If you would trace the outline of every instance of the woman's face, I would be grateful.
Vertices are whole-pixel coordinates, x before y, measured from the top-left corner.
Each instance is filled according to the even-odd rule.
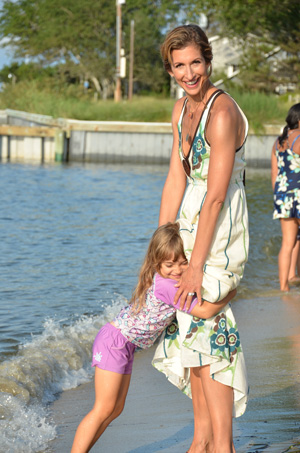
[[[207,64],[203,56],[199,47],[193,44],[191,44],[181,49],[173,50],[171,55],[172,59],[171,66],[169,73],[184,90],[188,95],[195,96],[200,93],[201,87],[204,80],[202,79],[207,77],[208,73],[209,64]]]

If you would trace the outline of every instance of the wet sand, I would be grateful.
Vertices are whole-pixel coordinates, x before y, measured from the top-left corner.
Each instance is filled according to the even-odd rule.
[[[300,452],[300,290],[296,288],[288,296],[277,293],[254,299],[233,301],[233,310],[237,320],[246,359],[250,389],[250,397],[246,413],[241,417],[234,420],[234,441],[237,453],[249,453],[264,452],[269,453]],[[151,362],[155,348],[136,353],[130,389],[123,414],[111,424],[98,442],[91,451],[110,453],[153,453],[157,452],[174,453],[184,453],[190,445],[193,437],[193,419],[192,402],[152,367]],[[65,392],[61,396],[51,407],[52,417],[57,427],[58,437],[52,443],[49,450],[54,453],[66,453],[70,451],[75,431],[79,422],[92,407],[94,396],[93,382]]]

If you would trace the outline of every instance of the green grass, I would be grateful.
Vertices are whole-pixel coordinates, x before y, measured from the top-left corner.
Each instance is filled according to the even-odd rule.
[[[263,124],[277,124],[284,125],[287,113],[292,104],[287,101],[287,97],[280,98],[275,95],[269,95],[257,92],[252,93],[243,92],[232,89],[230,93],[240,106],[247,116],[251,128],[256,132],[263,132]]]
[[[33,81],[22,81],[13,86],[7,86],[0,94],[0,110],[6,108],[51,116],[55,118],[67,118],[83,120],[151,122],[170,122],[173,107],[175,100],[156,96],[146,96],[134,97],[131,102],[126,100],[116,103],[112,100],[94,100],[92,94],[86,95],[79,86],[65,86]],[[242,108],[248,119],[251,127],[256,133],[263,132],[263,124],[283,124],[288,110],[291,105],[287,100],[287,96],[280,98],[275,95],[268,95],[261,93],[246,93],[234,89],[229,92]]]
[[[0,109],[7,109],[5,108],[52,116],[55,118],[69,118],[82,120],[117,121],[156,122],[170,122],[174,100],[168,98],[150,97],[146,96],[140,97],[134,97],[131,102],[126,100],[116,103],[112,99],[105,101],[101,100],[95,101],[92,96],[84,95],[78,86],[65,87],[65,89],[53,87],[49,88],[42,88],[35,82],[21,82],[0,93]]]

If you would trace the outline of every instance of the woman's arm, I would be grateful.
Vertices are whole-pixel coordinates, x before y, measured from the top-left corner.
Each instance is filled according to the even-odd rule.
[[[207,183],[207,194],[200,213],[197,232],[195,242],[188,269],[183,274],[179,283],[179,287],[174,300],[176,304],[180,297],[182,307],[185,302],[189,308],[192,298],[187,292],[195,292],[200,296],[203,277],[203,269],[211,244],[219,214],[224,202],[232,173],[234,162],[236,149],[241,145],[244,128],[244,123],[241,115],[233,101],[226,96],[225,103],[223,100],[212,113],[207,133],[207,138],[211,145],[210,162]]]
[[[272,149],[271,162],[271,176],[272,188],[274,192],[275,186],[275,184],[278,172],[277,160],[275,152],[276,144],[276,142],[275,142]]]
[[[169,170],[163,190],[161,200],[159,220],[159,226],[166,224],[168,222],[175,222],[178,212],[186,187],[186,177],[179,156],[179,138],[178,127],[177,127],[183,103],[183,99],[180,99],[175,105],[173,110],[172,119],[173,141],[172,151]]]

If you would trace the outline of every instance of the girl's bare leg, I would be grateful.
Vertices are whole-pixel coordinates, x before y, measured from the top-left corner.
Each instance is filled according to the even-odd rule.
[[[122,412],[128,391],[131,375],[123,375],[113,372],[108,371],[95,367],[95,401],[93,409],[87,414],[78,426],[73,443],[71,453],[84,453],[88,452],[104,431],[111,421],[115,419]]]
[[[122,412],[124,408],[127,395],[130,383],[131,377],[131,375],[123,375],[122,385],[121,385],[118,396],[116,405],[114,410],[110,417],[109,417],[104,421],[94,437],[94,438],[89,448],[93,448],[92,447],[110,424],[113,420],[117,418]]]
[[[297,236],[298,228],[298,223],[297,219],[291,218],[289,219],[280,219],[282,234],[282,243],[278,258],[279,279],[281,291],[289,291],[288,278],[289,273],[291,265],[292,252],[295,245]]]
[[[202,384],[201,378],[199,376],[198,368],[191,368],[190,373],[192,396],[193,407],[194,411],[194,436],[193,441],[190,448],[189,447],[188,453],[200,453],[213,452],[213,436],[212,425],[208,408],[204,394]]]

